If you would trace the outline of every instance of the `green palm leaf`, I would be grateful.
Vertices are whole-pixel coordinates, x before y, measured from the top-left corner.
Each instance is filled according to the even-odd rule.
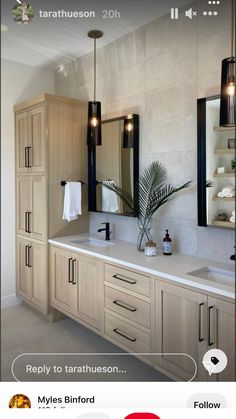
[[[167,177],[167,171],[164,165],[158,161],[154,161],[146,168],[140,176],[134,190],[134,198],[127,192],[118,186],[109,182],[104,181],[103,185],[118,195],[126,204],[134,215],[138,217],[142,225],[145,227],[151,218],[158,209],[172,198],[174,194],[189,187],[192,181],[189,181],[180,186],[176,187],[166,183]]]

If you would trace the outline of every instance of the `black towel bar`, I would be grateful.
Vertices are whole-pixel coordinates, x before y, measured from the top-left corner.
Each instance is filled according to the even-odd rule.
[[[67,182],[65,181],[61,181],[61,186],[65,186]],[[82,185],[86,184],[82,181],[76,181],[78,182],[82,183],[80,184]]]

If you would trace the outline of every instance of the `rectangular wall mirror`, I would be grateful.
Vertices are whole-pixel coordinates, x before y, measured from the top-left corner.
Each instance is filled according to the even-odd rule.
[[[233,229],[235,228],[233,212],[235,208],[235,127],[223,127],[219,126],[220,96],[214,96],[213,97],[203,98],[198,100],[198,225]],[[211,186],[207,187],[207,181],[211,181]]]
[[[89,211],[112,213],[120,215],[133,216],[130,210],[118,196],[103,185],[104,180],[115,184],[133,196],[133,190],[139,174],[139,116],[132,114],[127,116],[102,121],[102,145],[98,146],[88,145],[88,151],[89,155],[88,160],[89,165],[88,169],[89,185]]]

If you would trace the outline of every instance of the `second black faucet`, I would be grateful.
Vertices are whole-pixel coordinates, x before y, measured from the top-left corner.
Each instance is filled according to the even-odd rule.
[[[108,222],[104,223],[100,223],[106,226],[104,227],[106,228],[101,228],[97,230],[99,233],[103,231],[107,232],[106,233],[105,240],[110,240],[110,233],[111,235],[110,228],[110,223]]]

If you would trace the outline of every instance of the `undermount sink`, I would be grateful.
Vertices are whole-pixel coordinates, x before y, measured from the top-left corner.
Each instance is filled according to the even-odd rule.
[[[200,269],[190,272],[186,273],[189,275],[195,276],[204,279],[222,284],[224,285],[233,286],[235,282],[235,273],[232,271],[222,269],[210,266],[207,266]]]
[[[106,247],[114,245],[114,243],[109,241],[102,240],[93,238],[79,238],[81,239],[71,240],[71,243],[79,244],[88,247]]]

